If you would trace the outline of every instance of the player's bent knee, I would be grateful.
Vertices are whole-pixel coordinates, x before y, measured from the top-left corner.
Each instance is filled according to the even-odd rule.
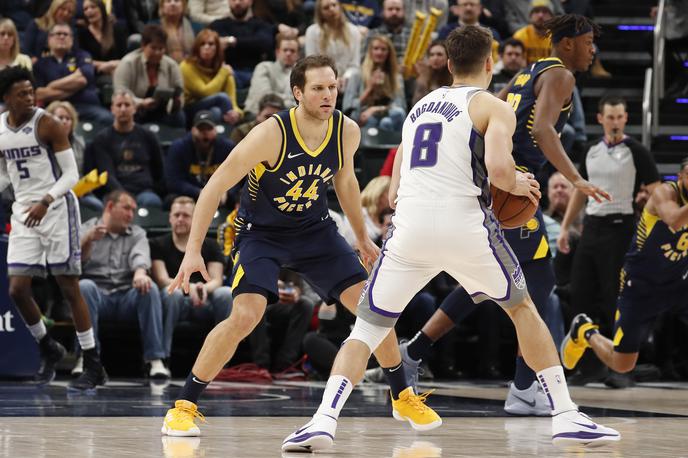
[[[613,354],[612,369],[617,372],[622,373],[626,373],[630,372],[635,368],[639,353],[621,353],[615,351]]]
[[[226,321],[234,328],[244,332],[248,335],[257,325],[260,321],[263,315],[263,309],[258,310],[244,306],[235,306]]]
[[[345,343],[350,340],[357,340],[362,342],[367,345],[371,352],[374,352],[385,338],[392,328],[379,326],[370,323],[360,318],[357,318],[353,329],[349,337],[343,342]]]

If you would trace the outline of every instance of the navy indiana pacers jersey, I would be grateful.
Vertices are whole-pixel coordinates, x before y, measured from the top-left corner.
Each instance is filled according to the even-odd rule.
[[[507,96],[507,101],[515,110],[517,123],[513,138],[513,155],[517,168],[523,172],[530,172],[537,175],[547,160],[532,135],[536,102],[535,85],[538,77],[544,72],[553,68],[565,68],[561,60],[553,57],[538,60],[525,69],[517,76],[511,89]],[[540,259],[546,259],[551,256],[542,212],[538,209],[536,215],[520,228],[504,231],[506,237],[521,264]],[[571,112],[571,101],[562,109],[554,128],[560,134]]]
[[[241,197],[241,204],[235,223],[238,234],[243,229],[289,232],[297,232],[329,219],[326,193],[330,181],[343,166],[342,134],[343,114],[336,109],[328,122],[328,129],[324,140],[316,150],[310,150],[300,134],[296,123],[295,108],[273,114],[282,132],[282,142],[280,154],[274,167],[270,167],[262,163],[249,172]]]
[[[553,68],[566,68],[561,60],[555,57],[551,57],[539,60],[522,71],[517,77],[507,97],[507,101],[514,109],[516,113],[517,123],[513,139],[513,155],[517,166],[527,167],[530,172],[537,174],[547,160],[532,135],[536,101],[535,87],[537,79],[542,73]],[[571,99],[567,105],[563,107],[555,125],[556,132],[560,134],[570,115],[572,106]]]
[[[638,223],[630,249],[626,256],[622,277],[622,285],[625,278],[631,277],[644,279],[656,285],[668,284],[684,280],[688,274],[688,226],[685,226],[675,232],[657,216],[644,210]],[[688,204],[688,196],[685,190],[675,182],[668,182],[678,193],[678,202],[680,206]]]

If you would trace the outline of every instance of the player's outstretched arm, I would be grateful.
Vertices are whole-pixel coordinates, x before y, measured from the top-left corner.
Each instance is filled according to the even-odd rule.
[[[281,132],[276,120],[270,118],[252,129],[246,137],[237,145],[214,173],[199,195],[198,201],[193,214],[191,229],[185,255],[178,273],[168,288],[169,293],[181,286],[185,293],[189,293],[189,278],[195,272],[200,272],[206,281],[212,281],[201,255],[201,247],[211,221],[218,207],[221,198],[227,190],[234,186],[253,168],[260,163],[274,165],[280,156],[282,145]]]
[[[657,214],[672,230],[677,231],[688,224],[688,205],[679,206],[676,200],[676,191],[668,184],[662,184],[656,187],[647,205],[651,208],[654,207]]]
[[[348,219],[355,234],[360,255],[366,264],[372,264],[379,254],[379,249],[372,241],[368,235],[365,226],[361,204],[360,187],[354,172],[354,157],[360,142],[360,130],[357,124],[345,116],[342,135],[343,139],[343,167],[335,176],[333,182],[341,207]]]
[[[575,84],[575,78],[571,72],[563,68],[554,68],[545,72],[540,76],[538,81],[539,89],[535,106],[532,134],[538,145],[549,162],[560,172],[578,189],[586,195],[600,202],[604,199],[611,200],[610,196],[607,192],[583,179],[563,148],[559,135],[555,129],[555,125],[561,113],[562,108],[570,101]]]

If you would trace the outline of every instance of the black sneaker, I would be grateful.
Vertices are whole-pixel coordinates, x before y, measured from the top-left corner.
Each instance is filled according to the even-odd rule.
[[[39,343],[41,362],[40,368],[34,377],[34,383],[42,385],[47,384],[54,380],[56,373],[56,365],[66,354],[65,348],[58,342],[47,335],[43,337]]]
[[[107,381],[107,375],[99,359],[98,353],[95,349],[83,351],[83,372],[75,379],[69,383],[68,389],[76,391],[93,391],[99,385],[105,385]]]
[[[604,384],[608,387],[616,389],[621,389],[630,387],[635,386],[635,382],[632,373],[621,373],[610,371],[609,376],[605,379]]]

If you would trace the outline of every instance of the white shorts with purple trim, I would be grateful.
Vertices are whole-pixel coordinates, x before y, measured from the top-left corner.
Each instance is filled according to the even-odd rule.
[[[527,294],[526,281],[516,257],[504,237],[498,223],[491,210],[483,208],[476,197],[468,197],[442,201],[433,201],[405,199],[399,203],[392,221],[393,228],[371,273],[359,303],[357,315],[374,325],[392,327],[403,310],[417,292],[442,271],[446,272],[460,283],[477,303],[490,299],[507,308],[523,302]]]

